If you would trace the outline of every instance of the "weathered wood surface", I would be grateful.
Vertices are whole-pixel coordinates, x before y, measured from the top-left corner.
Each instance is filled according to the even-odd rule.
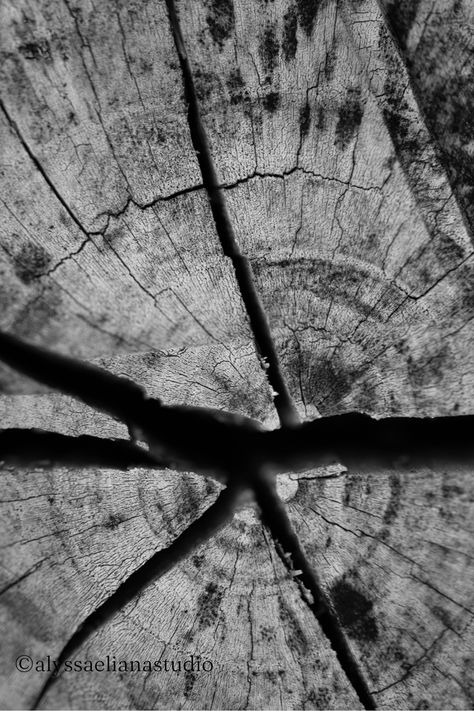
[[[207,5],[188,1],[182,4],[182,18],[190,18],[186,38],[196,75],[209,139],[242,251],[249,255],[293,394],[307,417],[357,410],[380,416],[394,414],[446,414],[471,411],[474,392],[472,372],[472,245],[459,183],[449,179],[459,167],[453,153],[440,156],[438,142],[456,144],[449,125],[434,140],[417,102],[418,95],[376,2],[313,4],[269,3],[265,12],[260,4],[237,2],[219,53],[214,38],[192,43],[190,36],[210,23]],[[341,617],[381,707],[470,707],[472,703],[472,579],[471,472],[388,472],[374,485],[364,477],[334,482],[304,482],[290,510],[335,602],[353,609]],[[449,10],[447,2],[430,18],[446,41],[441,24]],[[433,93],[424,97],[424,110],[436,114]],[[461,9],[451,8],[451,23],[466,21]],[[255,150],[242,157],[238,150],[251,142]],[[419,69],[426,84],[439,81],[424,74],[421,59]],[[412,14],[395,2],[391,13]],[[455,112],[464,132],[470,132],[462,114]]]
[[[248,256],[290,391],[303,418],[356,410],[379,416],[473,413],[472,184],[469,66],[469,2],[381,2],[345,2],[180,0],[176,3],[209,145],[241,252]],[[91,4],[53,1],[2,5],[0,79],[2,150],[1,327],[130,376],[163,401],[210,406],[250,415],[276,427],[269,386],[259,362],[232,265],[223,254],[191,139],[182,76],[164,2]],[[355,655],[380,708],[473,708],[472,471],[419,470],[319,479],[324,470],[280,478],[280,489],[296,528],[336,608]],[[165,576],[79,650],[76,658],[170,659],[195,652],[215,662],[213,674],[64,674],[51,688],[42,705],[57,708],[360,708],[359,700],[250,504],[215,538]],[[155,550],[164,548],[217,497],[218,486],[195,475],[137,470],[122,472],[56,470],[2,471],[2,706],[30,706],[44,681],[44,675],[16,673],[13,662],[20,653],[55,658],[78,624]],[[66,433],[126,436],[124,427],[1,367],[1,427],[41,427]]]

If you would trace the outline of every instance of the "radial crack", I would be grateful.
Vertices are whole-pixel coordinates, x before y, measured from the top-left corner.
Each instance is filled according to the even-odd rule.
[[[76,468],[95,466],[124,470],[131,468],[158,468],[162,465],[143,448],[125,439],[108,439],[88,435],[72,436],[36,429],[11,429],[0,430],[0,461],[9,465],[34,467],[72,466]]]
[[[188,556],[200,545],[208,540],[230,520],[240,497],[241,491],[240,487],[228,487],[219,495],[217,499],[200,517],[192,523],[166,548],[156,553],[136,570],[79,625],[66,643],[57,657],[55,667],[59,671],[51,674],[41,688],[31,708],[36,709],[57,677],[66,660],[95,633],[99,631],[104,625],[128,603]]]
[[[376,705],[363,674],[353,654],[330,600],[324,591],[318,576],[310,564],[289,518],[284,505],[277,493],[274,484],[261,477],[255,477],[254,488],[257,502],[261,510],[263,521],[270,531],[275,542],[279,556],[294,578],[299,584],[303,599],[318,621],[322,630],[336,654],[342,669],[365,709],[375,709]]]
[[[266,373],[271,386],[275,394],[275,406],[283,426],[295,424],[300,420],[282,372],[278,356],[265,312],[255,285],[250,262],[241,252],[231,224],[222,188],[219,184],[205,129],[201,117],[190,64],[185,48],[174,0],[166,0],[171,29],[174,39],[182,71],[185,95],[188,106],[188,122],[192,141],[198,160],[203,179],[203,183],[209,197],[211,209],[217,232],[225,255],[230,258],[234,266],[237,282],[250,322],[256,345],[263,362],[267,364]]]
[[[98,234],[100,233],[88,232],[71,209],[47,174],[40,162],[32,152],[29,146],[23,136],[17,124],[9,114],[2,100],[0,98],[0,109],[3,113],[8,123],[20,142],[23,148],[34,165],[64,209],[75,224],[83,234],[87,237],[93,234]]]

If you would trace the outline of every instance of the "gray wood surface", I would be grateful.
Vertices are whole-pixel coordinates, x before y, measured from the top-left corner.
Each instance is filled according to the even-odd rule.
[[[256,418],[270,429],[279,425],[266,366],[256,347],[241,282],[221,244],[193,139],[196,126],[168,12],[175,5],[208,145],[241,256],[248,259],[288,391],[302,420],[357,410],[377,417],[473,414],[474,397],[472,53],[474,18],[470,0],[199,0],[153,1],[4,0],[0,7],[0,328],[130,377],[166,403],[212,407]],[[458,466],[363,473],[332,468],[278,476],[278,490],[377,704],[384,709],[473,709],[473,468]],[[249,499],[227,526],[130,603],[74,654],[76,659],[178,659],[194,654],[213,661],[212,673],[64,673],[41,700],[41,708],[356,709],[363,707],[329,642]],[[163,550],[216,500],[220,485],[193,472],[1,467],[0,704],[3,708],[30,708],[45,681],[45,674],[14,670],[17,655],[55,659],[80,623],[156,551]],[[127,427],[0,365],[0,427],[33,427],[69,434],[127,438]]]

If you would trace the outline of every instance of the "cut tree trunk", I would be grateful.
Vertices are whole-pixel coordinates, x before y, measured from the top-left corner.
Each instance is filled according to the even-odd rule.
[[[93,362],[136,381],[162,402],[212,407],[256,418],[267,427],[355,410],[377,417],[474,414],[473,109],[472,61],[474,21],[470,0],[168,0],[92,3],[87,0],[4,0],[0,20],[1,237],[0,328],[45,346]],[[278,489],[378,709],[474,708],[473,473],[469,467],[436,467],[365,474],[326,468],[278,476]],[[185,660],[192,654],[212,663],[212,672],[125,671],[62,673],[39,702],[43,708],[359,709],[364,703],[251,501],[227,526],[140,594],[74,653],[76,660]],[[79,625],[156,551],[164,550],[215,501],[222,486],[192,471],[2,467],[0,702],[3,708],[31,708],[46,680],[47,672],[18,672],[16,658],[56,659]],[[77,436],[127,437],[127,427],[63,395],[54,393],[1,365],[0,426],[40,428]]]

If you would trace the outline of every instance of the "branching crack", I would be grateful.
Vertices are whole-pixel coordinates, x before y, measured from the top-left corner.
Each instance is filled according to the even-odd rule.
[[[182,71],[185,95],[188,105],[188,122],[193,143],[203,178],[203,182],[209,197],[211,209],[217,231],[225,255],[231,259],[234,267],[237,282],[250,322],[256,345],[262,360],[268,364],[266,372],[270,384],[275,394],[275,405],[282,425],[293,425],[300,420],[283,375],[267,318],[255,285],[250,260],[241,253],[229,216],[222,188],[219,184],[207,137],[201,117],[191,68],[184,45],[174,0],[166,0],[171,29],[174,39]]]
[[[232,183],[223,183],[218,185],[219,189],[230,190],[242,184],[258,179],[266,179],[270,178],[283,180],[296,173],[301,173],[315,178],[322,181],[339,183],[347,188],[352,188],[365,191],[382,191],[386,182],[386,179],[382,185],[366,186],[353,183],[351,177],[346,180],[332,176],[326,176],[298,165],[280,173],[254,171],[252,174],[238,179]]]
[[[183,195],[204,189],[203,184],[193,185],[153,199],[147,202],[140,203],[129,195],[121,208],[116,211],[100,212],[97,217],[106,217],[104,225],[100,230],[88,230],[75,214],[50,178],[38,159],[31,149],[15,121],[10,115],[2,100],[0,98],[0,108],[12,130],[17,137],[21,145],[31,161],[71,220],[85,237],[78,247],[57,261],[49,270],[35,276],[36,281],[50,276],[71,259],[81,253],[87,244],[91,242],[93,237],[104,237],[109,227],[111,219],[121,217],[132,205],[143,211],[153,208],[159,203],[171,201]],[[34,299],[41,298],[43,291]]]
[[[279,556],[298,585],[302,598],[316,619],[337,656],[341,668],[365,709],[376,709],[375,702],[331,600],[310,563],[276,488],[274,475],[280,471],[342,461],[344,465],[379,468],[380,462],[403,465],[407,460],[473,458],[472,417],[422,419],[410,418],[388,418],[378,421],[356,413],[324,418],[302,426],[286,383],[266,315],[254,282],[250,260],[240,251],[225,202],[224,191],[254,179],[284,179],[296,172],[345,185],[338,206],[350,188],[383,191],[388,178],[379,186],[352,185],[357,140],[354,147],[352,171],[347,181],[315,173],[297,166],[280,174],[258,172],[229,184],[219,184],[200,111],[191,70],[180,29],[175,0],[166,0],[170,24],[182,71],[191,138],[202,174],[203,183],[141,205],[129,196],[120,211],[106,213],[105,228],[96,232],[87,231],[50,179],[0,100],[0,107],[26,153],[72,221],[85,237],[75,251],[62,259],[43,276],[52,275],[63,263],[81,252],[94,235],[104,236],[112,219],[122,216],[132,204],[143,210],[191,191],[205,189],[225,256],[231,260],[261,360],[275,394],[275,404],[283,429],[265,433],[256,421],[202,408],[166,407],[158,400],[148,399],[141,387],[123,378],[25,344],[14,338],[0,333],[0,359],[23,372],[125,422],[136,439],[148,442],[149,451],[130,441],[71,438],[54,433],[10,429],[0,434],[0,460],[19,462],[38,460],[41,464],[72,463],[87,466],[92,463],[119,468],[144,464],[152,468],[163,464],[159,454],[168,455],[174,468],[187,467],[206,475],[219,473],[227,487],[212,505],[165,549],[158,551],[130,575],[82,621],[59,652],[53,675],[49,676],[36,697],[37,708],[67,659],[128,604],[183,560],[230,521],[245,492],[253,491],[264,523],[274,539]],[[251,666],[254,642],[250,607],[251,595],[248,599],[251,651],[248,666],[248,704],[251,693]],[[472,614],[470,610],[415,574],[413,578]],[[35,572],[45,559],[37,563],[5,588],[4,592]],[[358,533],[329,520],[313,508],[314,513],[351,534],[378,538],[362,531]],[[156,301],[156,297],[138,282],[120,256],[114,252],[139,287]],[[118,17],[125,59],[128,65],[124,34]],[[444,631],[406,673],[426,656]],[[80,33],[76,15],[72,13],[83,47],[88,47]],[[101,126],[100,105],[91,80],[91,84],[99,109],[97,113]],[[30,541],[67,531],[63,528]],[[384,543],[409,561],[417,562]],[[7,545],[24,544],[29,541],[15,541]],[[117,161],[130,191],[128,181]]]
[[[356,413],[320,418],[307,423],[268,432],[255,420],[213,409],[163,405],[160,400],[149,398],[138,384],[102,369],[24,342],[12,335],[0,333],[0,360],[26,375],[75,398],[127,424],[134,439],[147,443],[148,451],[128,441],[75,438],[41,431],[7,430],[0,434],[0,458],[8,462],[73,463],[124,468],[138,464],[169,465],[176,469],[214,476],[228,486],[213,505],[165,550],[156,554],[133,574],[85,620],[60,653],[59,663],[143,589],[191,552],[198,544],[208,540],[231,516],[244,493],[253,492],[265,523],[276,543],[279,554],[300,588],[301,593],[336,653],[344,673],[366,708],[375,708],[372,697],[346,638],[340,620],[307,557],[275,488],[275,475],[282,471],[295,471],[338,462],[351,469],[372,471],[427,462],[474,462],[474,445],[472,438],[473,416],[426,418],[387,418],[378,420]],[[20,545],[68,532],[62,528],[29,540],[10,541],[5,547]],[[412,574],[413,579],[429,587],[472,614],[470,610],[427,581]],[[53,681],[51,676],[40,692],[38,703]],[[385,543],[388,547],[411,562],[416,562]]]

